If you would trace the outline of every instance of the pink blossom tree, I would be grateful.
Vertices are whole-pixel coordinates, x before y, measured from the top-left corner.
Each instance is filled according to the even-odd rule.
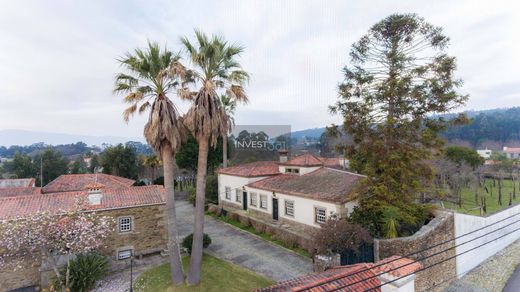
[[[99,216],[92,212],[83,212],[78,205],[74,210],[55,214],[41,212],[31,215],[4,221],[0,225],[0,269],[12,268],[16,270],[21,268],[25,260],[31,260],[48,263],[53,270],[61,287],[62,291],[67,291],[69,287],[70,264],[71,256],[76,254],[89,252],[102,248],[106,238],[113,232],[115,224],[113,218],[105,216]],[[61,275],[58,258],[64,256],[66,263],[65,275]]]

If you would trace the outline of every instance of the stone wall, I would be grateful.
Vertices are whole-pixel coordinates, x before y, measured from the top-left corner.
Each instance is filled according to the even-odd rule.
[[[412,236],[392,239],[374,239],[374,253],[376,261],[395,255],[404,256],[413,259],[423,258],[449,248],[451,249],[436,256],[420,261],[424,268],[455,255],[455,247],[454,215],[450,212],[438,211],[436,217]],[[415,287],[416,291],[441,291],[448,286],[451,281],[456,279],[456,260],[454,258],[418,273],[416,275]],[[417,254],[409,255],[436,244],[450,240],[450,241],[433,248]]]
[[[112,270],[119,270],[125,268],[129,265],[129,260],[117,261],[117,253],[119,249],[123,249],[132,248],[136,256],[144,255],[152,253],[163,252],[167,247],[167,241],[166,222],[164,214],[164,205],[148,206],[131,208],[100,211],[96,214],[103,216],[110,216],[116,220],[116,228],[114,232],[106,241],[106,245],[100,251],[112,259]],[[0,292],[8,291],[17,288],[39,285],[43,287],[47,287],[50,279],[54,276],[52,271],[48,268],[40,268],[39,264],[35,262],[26,262],[24,268],[16,271],[8,270],[0,271]],[[128,233],[117,233],[117,218],[122,216],[133,216],[133,230]]]

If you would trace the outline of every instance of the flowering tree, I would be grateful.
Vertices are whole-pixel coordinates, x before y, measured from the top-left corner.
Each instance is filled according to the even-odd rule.
[[[71,255],[93,251],[101,247],[108,236],[112,233],[114,226],[114,221],[111,217],[103,216],[98,216],[94,213],[88,213],[82,212],[79,206],[72,211],[59,213],[59,215],[42,212],[21,218],[17,218],[3,222],[0,226],[0,269],[10,268],[21,269],[24,260],[47,261],[55,273],[63,291],[69,287],[69,273]],[[58,259],[60,256],[64,256],[66,261],[65,275],[60,275]]]

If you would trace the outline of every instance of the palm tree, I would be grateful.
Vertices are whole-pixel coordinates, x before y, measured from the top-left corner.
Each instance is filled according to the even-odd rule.
[[[230,125],[223,128],[228,129],[230,129],[234,124],[234,117],[233,119],[234,112],[236,108],[236,101],[231,99],[231,98],[226,95],[222,94],[219,99],[222,106],[227,116],[227,121]],[[222,137],[223,145],[223,168],[227,167],[227,163],[228,141],[228,131],[224,132]]]
[[[215,147],[218,138],[229,131],[229,121],[225,111],[219,100],[218,92],[224,92],[232,101],[247,102],[247,97],[242,86],[249,78],[248,73],[243,70],[236,59],[243,51],[243,47],[227,43],[221,36],[209,37],[200,31],[195,30],[196,42],[192,43],[188,38],[184,37],[181,41],[194,67],[190,74],[198,89],[194,93],[186,87],[179,90],[179,95],[192,101],[192,105],[185,116],[185,124],[197,141],[199,146],[196,186],[196,200],[194,230],[190,268],[187,278],[188,284],[192,285],[200,282],[200,275],[202,258],[205,196],[205,191],[207,168],[207,157],[210,146]]]
[[[161,162],[159,158],[155,155],[148,155],[150,156],[146,156],[144,160],[144,164],[149,167],[150,167],[152,172],[151,179],[153,182],[155,179],[155,171],[157,166],[161,165]]]
[[[126,94],[123,101],[131,105],[122,113],[126,123],[136,112],[143,113],[149,109],[149,117],[144,129],[144,136],[149,144],[163,161],[164,171],[164,182],[166,194],[166,210],[168,238],[168,247],[170,256],[171,274],[173,285],[182,284],[184,279],[177,237],[178,232],[176,220],[173,182],[174,152],[178,150],[186,132],[175,105],[166,95],[176,89],[180,82],[178,76],[172,76],[169,69],[171,64],[177,62],[180,57],[165,49],[161,50],[158,44],[148,42],[147,50],[135,49],[134,54],[128,53],[118,60],[128,73],[120,73],[116,75],[114,93]]]

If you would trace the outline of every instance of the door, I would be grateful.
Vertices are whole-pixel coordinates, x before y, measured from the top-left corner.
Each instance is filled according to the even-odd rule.
[[[272,200],[273,210],[273,220],[278,220],[279,216],[278,205],[278,200],[277,198],[273,198]]]
[[[248,202],[247,196],[247,192],[244,191],[243,194],[242,202],[243,204],[243,210],[247,210]]]

